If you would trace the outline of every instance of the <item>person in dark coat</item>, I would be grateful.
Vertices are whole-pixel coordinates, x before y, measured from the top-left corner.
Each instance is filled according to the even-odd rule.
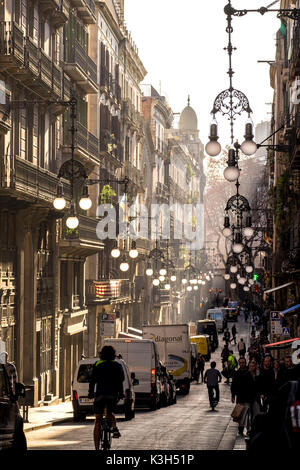
[[[275,375],[273,367],[272,360],[271,356],[268,355],[263,358],[263,364],[260,370],[260,374],[258,380],[258,389],[260,397],[263,403],[262,409],[265,411],[268,404],[269,404],[271,396],[275,392],[276,388]]]
[[[234,324],[232,327],[232,341],[234,341],[235,346],[236,344],[236,336],[237,332],[236,327]]]
[[[256,382],[251,375],[248,369],[245,357],[241,357],[238,362],[239,364],[239,369],[234,373],[231,386],[232,403],[243,404],[245,408],[243,413],[239,421],[239,434],[243,435],[244,428],[247,423],[246,422],[247,413],[256,399],[257,395]]]

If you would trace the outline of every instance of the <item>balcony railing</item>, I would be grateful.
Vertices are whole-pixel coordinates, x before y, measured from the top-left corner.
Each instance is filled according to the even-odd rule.
[[[62,0],[40,0],[39,4],[42,11],[46,14],[48,13],[48,17],[51,22],[57,27],[63,26],[67,22],[69,18],[69,10],[65,0],[61,1]]]
[[[124,176],[127,176],[132,183],[139,187],[143,187],[144,183],[143,175],[141,171],[137,168],[129,161],[125,161],[124,164],[123,170],[124,172]]]
[[[96,281],[86,281],[86,298],[88,302],[95,301],[101,299],[110,299],[115,302],[122,301],[128,301],[126,302],[134,301],[135,295],[135,283],[130,281],[127,279],[100,279]]]
[[[26,37],[25,39],[25,43],[24,62],[26,67],[27,67],[34,77],[38,77],[39,73],[39,49],[38,47],[30,37]]]
[[[87,130],[87,128],[79,122],[77,122],[76,127],[77,131],[75,135],[75,153],[77,149],[86,153],[94,158],[99,159],[99,141],[97,137]],[[70,128],[70,122],[67,120],[64,124],[64,142],[63,140],[65,146],[71,146],[71,135],[69,130]]]
[[[77,11],[79,15],[86,24],[95,24],[96,22],[95,5],[95,1],[93,0],[71,0],[70,3],[77,8]]]
[[[97,67],[93,60],[89,56],[88,54],[77,40],[69,37],[69,45],[66,49],[65,60],[65,69],[68,74],[83,88],[86,93],[96,93],[98,88],[97,81]]]
[[[298,21],[295,26],[292,44],[292,52],[290,61],[289,65],[289,69],[292,76],[299,75],[300,71],[300,25],[299,21]]]
[[[132,103],[129,99],[125,99],[127,100],[123,100],[122,107],[122,112],[124,117],[137,128],[141,129],[142,131],[143,124],[143,120],[140,113],[135,108]]]
[[[22,30],[15,22],[11,21],[0,21],[0,64],[6,64],[8,70],[11,70],[11,68],[24,65],[24,39]]]

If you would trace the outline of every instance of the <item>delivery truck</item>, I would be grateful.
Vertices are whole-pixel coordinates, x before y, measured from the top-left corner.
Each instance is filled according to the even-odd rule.
[[[157,346],[159,357],[162,362],[173,377],[178,391],[184,394],[188,394],[190,389],[190,383],[192,379],[191,366],[191,355],[189,335],[189,324],[179,324],[177,325],[151,325],[143,326],[142,330],[143,334],[143,338],[154,341]]]

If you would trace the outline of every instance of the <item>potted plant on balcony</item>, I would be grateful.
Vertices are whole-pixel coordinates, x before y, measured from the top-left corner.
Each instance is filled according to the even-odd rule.
[[[118,196],[117,195],[113,188],[108,184],[106,185],[104,185],[101,191],[100,196],[100,204],[108,204],[113,205],[114,197]]]

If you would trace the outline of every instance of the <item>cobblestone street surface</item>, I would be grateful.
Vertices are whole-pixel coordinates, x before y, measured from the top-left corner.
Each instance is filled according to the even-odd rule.
[[[118,415],[118,426],[122,435],[121,439],[114,439],[112,447],[115,450],[240,450],[245,450],[245,443],[243,438],[237,436],[237,424],[233,422],[230,416],[234,406],[231,401],[230,386],[224,383],[220,383],[220,403],[214,412],[210,410],[206,385],[192,383],[189,395],[178,397],[177,404],[155,411],[137,410],[135,419],[131,421],[125,421],[123,415]],[[76,423],[72,421],[25,433],[29,450],[94,450],[93,435],[94,418],[92,416],[87,418],[86,422]],[[248,325],[240,318],[236,325],[238,332],[237,338],[242,337],[248,340]],[[222,335],[219,335],[219,348],[212,356],[212,360],[216,360],[217,366],[221,371],[220,356],[223,344]],[[236,345],[232,348],[236,353]],[[210,365],[206,363],[206,369]],[[229,323],[230,329],[233,324]],[[25,425],[29,428],[30,424]]]

